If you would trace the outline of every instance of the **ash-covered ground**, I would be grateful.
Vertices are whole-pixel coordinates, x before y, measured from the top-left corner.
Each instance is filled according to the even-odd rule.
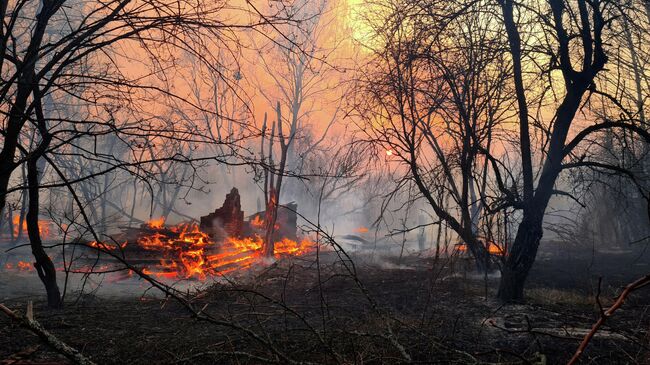
[[[612,250],[588,250],[554,242],[546,242],[530,276],[526,304],[503,306],[493,299],[498,283],[498,273],[483,275],[476,272],[470,262],[460,257],[435,259],[428,254],[407,253],[401,256],[359,249],[348,258],[331,251],[283,260],[251,269],[246,274],[197,283],[184,283],[181,288],[184,305],[135,278],[125,281],[92,278],[91,292],[76,293],[77,281],[66,297],[66,307],[60,310],[51,310],[44,307],[42,290],[34,273],[3,274],[0,278],[0,301],[12,309],[24,310],[27,300],[35,300],[35,318],[60,339],[100,364],[219,363],[309,362],[314,363],[467,363],[560,364],[568,360],[599,315],[598,300],[606,308],[624,285],[650,271],[650,254],[641,246]],[[644,288],[635,292],[596,335],[580,362],[586,364],[641,364],[650,362],[650,288]],[[62,363],[67,362],[30,332],[0,316],[0,358],[12,364]]]

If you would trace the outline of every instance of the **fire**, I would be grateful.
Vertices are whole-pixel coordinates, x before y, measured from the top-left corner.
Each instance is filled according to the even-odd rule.
[[[23,235],[26,236],[28,235],[27,224],[26,219],[23,219],[21,228],[20,215],[15,215],[12,219],[13,227],[13,231],[14,237],[18,236],[20,231],[22,231]],[[50,233],[50,228],[51,222],[47,220],[43,220],[39,219],[38,222],[38,227],[39,233],[42,239],[47,238]]]
[[[89,248],[90,247],[108,250],[114,250],[118,248],[118,245],[112,245],[103,243],[103,242],[92,241],[88,243]],[[127,246],[127,242],[122,242],[124,243],[119,244],[119,248],[123,249]]]
[[[160,229],[164,228],[165,222],[165,217],[161,217],[159,218],[151,219],[146,223],[149,228],[156,229]]]
[[[493,255],[498,255],[500,256],[505,255],[503,248],[499,245],[493,242],[487,242],[487,248],[489,253]],[[457,245],[457,247],[458,251],[463,252],[467,252],[468,248],[466,244],[462,243],[461,243]]]
[[[314,245],[314,243],[309,240],[305,239],[298,243],[298,242],[291,240],[287,238],[283,238],[283,239],[275,243],[274,250],[275,255],[303,255],[309,252]]]
[[[18,271],[28,271],[32,270],[33,267],[31,263],[23,261],[18,261],[15,265],[11,263],[6,263],[4,267],[8,270],[14,270],[14,269]]]
[[[145,250],[157,251],[162,257],[157,267],[149,267],[144,270],[145,273],[161,278],[176,279],[196,279],[203,280],[210,276],[222,275],[233,271],[250,267],[254,262],[262,257],[263,239],[258,235],[251,237],[238,238],[230,237],[219,243],[213,242],[207,234],[201,231],[196,223],[185,223],[174,226],[161,228],[152,234],[140,237],[137,241],[138,247]],[[300,255],[308,253],[314,244],[306,239],[298,242],[285,238],[275,243],[275,254],[279,256]],[[259,219],[256,224],[264,226],[263,220]]]
[[[265,220],[261,219],[260,215],[256,215],[250,222],[250,223],[253,227],[262,228],[264,227],[264,221]]]
[[[214,277],[251,267],[264,257],[263,252],[264,240],[259,233],[249,237],[229,237],[215,242],[207,233],[201,231],[197,223],[183,223],[173,226],[165,226],[159,219],[143,225],[149,230],[143,230],[135,242],[110,243],[93,241],[85,245],[103,251],[121,250],[127,259],[136,257],[143,258],[142,271],[146,274],[162,279],[176,280],[181,279],[204,280],[209,277]],[[314,248],[315,243],[305,239],[295,241],[288,238],[283,238],[275,242],[275,255],[279,257],[295,256],[307,254]],[[22,271],[33,270],[30,263],[21,261],[16,263],[5,264],[7,270]],[[97,266],[77,270],[77,272],[89,271],[97,271]]]
[[[266,229],[266,224],[264,219],[262,219],[260,215],[256,215],[250,222],[251,226],[259,230]],[[277,222],[274,226],[274,230],[280,230],[280,226]]]

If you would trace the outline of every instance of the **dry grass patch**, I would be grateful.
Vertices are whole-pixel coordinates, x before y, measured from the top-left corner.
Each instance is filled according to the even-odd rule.
[[[564,304],[583,306],[588,306],[597,305],[596,299],[594,295],[581,293],[574,290],[566,290],[551,288],[533,288],[526,291],[528,299],[532,302],[543,305]],[[601,302],[603,306],[609,305],[611,301],[608,299],[601,297]]]

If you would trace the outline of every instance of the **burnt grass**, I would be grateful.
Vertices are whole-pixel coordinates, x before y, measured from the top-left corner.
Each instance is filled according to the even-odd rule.
[[[209,315],[212,320],[198,319],[171,298],[155,298],[147,295],[110,298],[85,294],[73,298],[60,310],[47,309],[41,297],[34,297],[35,317],[46,329],[99,364],[203,364],[226,363],[241,364],[306,362],[313,363],[441,363],[562,364],[570,358],[585,333],[600,316],[596,296],[600,279],[600,302],[607,307],[623,285],[649,271],[650,259],[643,253],[597,253],[586,255],[565,248],[560,255],[552,250],[542,253],[530,276],[527,303],[504,306],[494,300],[498,279],[492,275],[486,277],[472,271],[471,264],[461,258],[435,260],[429,257],[410,256],[366,263],[356,259],[353,273],[349,262],[339,261],[331,251],[320,257],[320,271],[313,257],[281,261],[236,281],[215,283],[203,291],[185,294],[195,310]],[[635,292],[597,334],[579,362],[585,364],[650,364],[650,287]],[[0,364],[64,364],[68,361],[56,353],[30,332],[2,316],[0,320]],[[24,311],[26,298],[5,301],[8,307]]]

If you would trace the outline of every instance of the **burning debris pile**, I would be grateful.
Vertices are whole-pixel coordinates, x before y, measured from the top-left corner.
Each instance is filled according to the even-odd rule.
[[[214,212],[200,218],[200,230],[207,233],[210,237],[216,240],[222,240],[229,237],[245,237],[262,236],[266,226],[265,219],[266,215],[266,211],[257,212],[249,217],[249,221],[244,219],[244,213],[241,208],[240,197],[238,190],[234,188],[226,196],[223,206]],[[278,213],[274,230],[274,240],[279,241],[284,239],[297,240],[297,204],[292,202],[283,206],[278,206]]]
[[[203,280],[210,276],[217,276],[248,268],[263,258],[262,250],[265,225],[263,219],[265,212],[258,212],[248,220],[244,220],[244,213],[241,209],[240,196],[237,189],[233,188],[226,198],[222,207],[207,215],[200,218],[200,223],[190,222],[173,225],[166,225],[164,218],[154,219],[137,227],[124,227],[115,243],[94,241],[87,244],[91,249],[110,252],[141,268],[144,273],[163,279],[184,279]],[[292,203],[288,209],[282,209],[275,227],[274,252],[276,256],[302,255],[311,251],[316,244],[307,239],[298,240],[295,209],[296,205]],[[18,264],[7,264],[6,269],[25,271],[25,265],[22,261]],[[102,256],[103,261],[108,258]]]
[[[237,189],[233,188],[227,195],[223,205],[212,213],[200,218],[200,223],[183,223],[169,227],[162,219],[153,220],[142,225],[138,228],[124,228],[124,244],[110,246],[94,242],[92,246],[120,250],[130,262],[141,264],[145,267],[144,272],[157,277],[173,279],[197,279],[202,280],[209,276],[216,276],[248,268],[262,257],[263,233],[265,226],[261,220],[265,212],[255,213],[250,220],[244,220],[244,213],[241,208],[240,196]],[[283,209],[276,226],[274,255],[301,255],[310,251],[314,244],[307,239],[297,240],[296,205],[292,203],[289,209]]]

